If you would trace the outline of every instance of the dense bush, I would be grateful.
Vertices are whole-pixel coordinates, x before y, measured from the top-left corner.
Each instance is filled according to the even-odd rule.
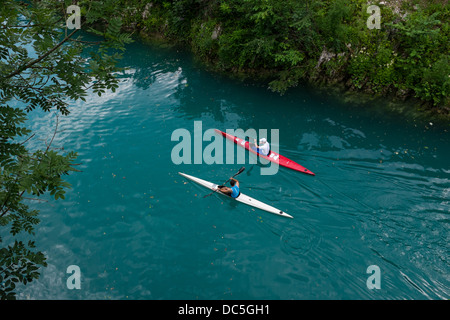
[[[122,0],[122,6],[136,7],[135,13],[125,19],[139,21],[138,25],[145,26],[147,32],[161,32],[166,38],[184,42],[191,47],[197,56],[221,70],[249,74],[272,75],[266,78],[271,89],[282,92],[295,85],[301,80],[323,83],[335,83],[343,80],[348,88],[377,95],[396,94],[403,98],[414,96],[429,105],[447,109],[449,105],[449,25],[450,17],[448,1],[425,1],[413,0],[374,2],[381,8],[381,29],[368,29],[366,22],[370,15],[367,11],[368,3],[364,0],[229,0],[225,1],[211,0],[194,0],[152,1],[151,5],[135,0]],[[142,16],[144,5],[149,10]]]

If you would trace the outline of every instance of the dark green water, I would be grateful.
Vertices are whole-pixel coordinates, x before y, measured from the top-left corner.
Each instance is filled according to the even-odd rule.
[[[42,220],[36,233],[39,248],[47,254],[49,267],[44,269],[40,279],[19,290],[20,299],[441,299],[450,297],[449,249],[450,173],[450,135],[446,127],[423,120],[410,121],[397,115],[338,103],[335,99],[315,94],[305,88],[298,88],[281,97],[260,86],[242,83],[205,71],[185,52],[134,43],[129,49],[123,64],[129,68],[119,89],[100,98],[93,94],[86,102],[73,104],[70,116],[62,118],[55,146],[78,151],[81,172],[67,178],[73,186],[65,201],[37,204]],[[264,176],[260,174],[261,165],[246,164],[246,171],[239,176],[242,192],[290,213],[295,219],[285,219],[214,195],[204,199],[208,191],[176,175],[179,171],[221,184],[243,165],[172,164],[171,150],[178,143],[171,141],[172,132],[180,127],[194,131],[194,121],[202,121],[204,131],[210,128],[279,129],[281,154],[301,164],[317,174],[313,177],[281,167],[276,175]],[[29,124],[43,139],[52,133],[55,115],[34,112]],[[66,285],[68,265],[78,265],[81,270],[81,290],[69,290]],[[372,265],[380,267],[381,289],[367,288],[367,268]]]

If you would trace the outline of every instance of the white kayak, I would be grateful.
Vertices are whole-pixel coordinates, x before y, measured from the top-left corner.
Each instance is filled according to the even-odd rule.
[[[237,198],[233,198],[219,191],[216,193],[218,193],[229,198],[245,204],[251,206],[255,207],[262,210],[278,215],[289,218],[293,218],[292,216],[278,209],[264,203],[241,193]],[[188,179],[211,190],[217,190],[218,185],[189,175],[179,172],[179,174]]]

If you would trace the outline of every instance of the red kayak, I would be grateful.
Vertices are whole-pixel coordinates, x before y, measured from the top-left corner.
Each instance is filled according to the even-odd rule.
[[[277,163],[282,166],[304,173],[311,175],[316,175],[306,168],[295,162],[273,151],[270,152],[269,157],[258,153],[249,146],[249,142],[226,133],[219,130],[215,129],[216,132],[220,134],[224,137],[232,141],[238,145],[263,158],[273,162]]]

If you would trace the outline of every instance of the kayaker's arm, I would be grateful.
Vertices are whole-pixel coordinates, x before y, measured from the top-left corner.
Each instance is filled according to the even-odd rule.
[[[219,191],[227,195],[231,195],[232,191],[230,188],[223,186],[219,186]]]

